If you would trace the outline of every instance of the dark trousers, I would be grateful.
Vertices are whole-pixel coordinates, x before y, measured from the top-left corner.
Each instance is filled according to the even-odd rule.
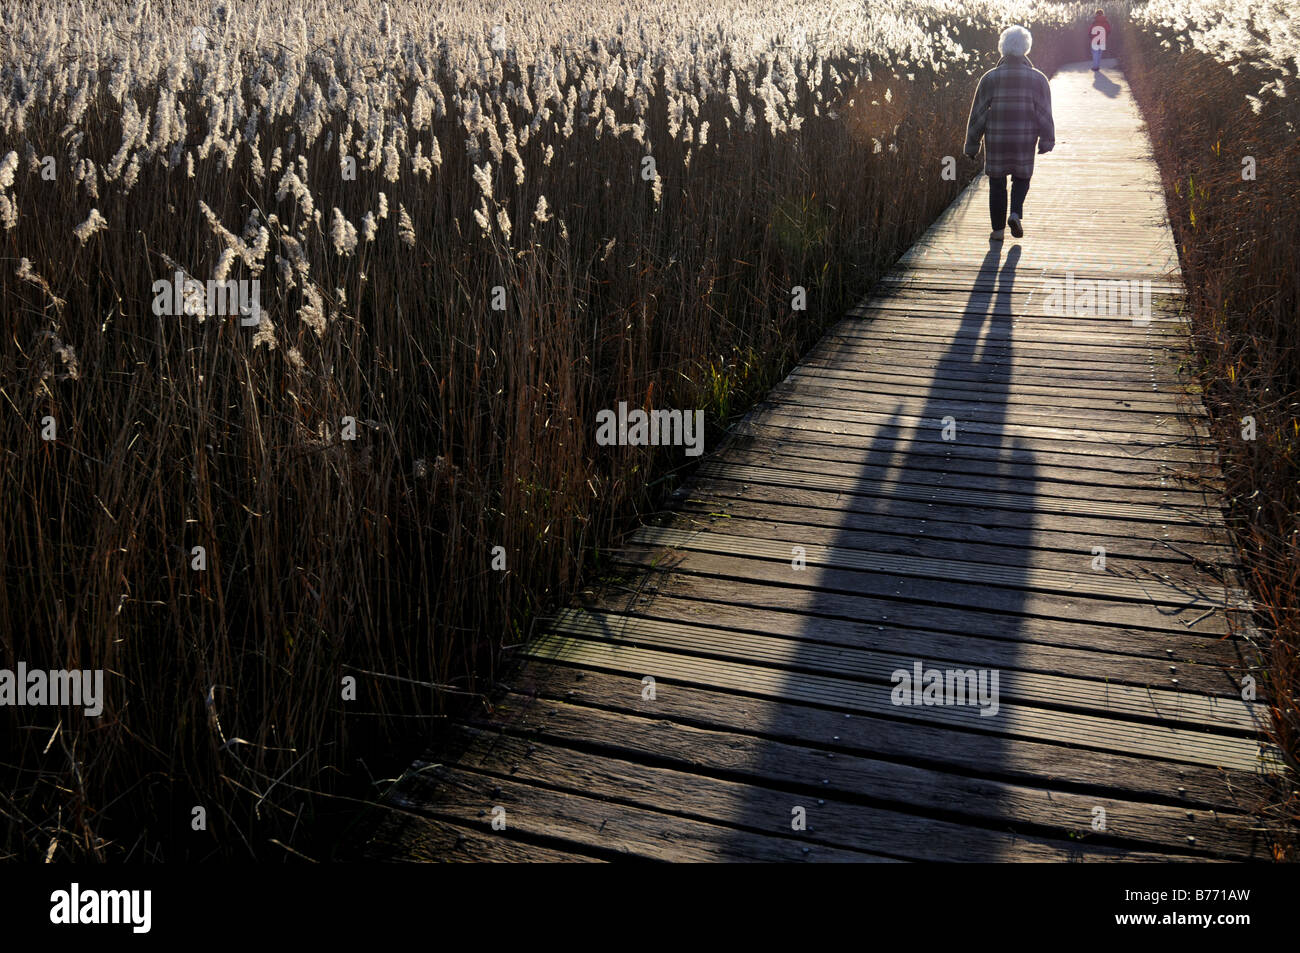
[[[993,230],[1002,230],[1007,223],[1008,203],[1006,175],[989,175],[989,206]],[[1012,175],[1010,203],[1010,211],[1023,218],[1023,205],[1031,180],[1027,178],[1022,179]]]

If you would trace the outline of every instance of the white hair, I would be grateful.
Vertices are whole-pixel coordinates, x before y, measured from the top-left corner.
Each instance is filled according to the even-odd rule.
[[[1030,50],[1032,43],[1032,37],[1029,30],[1022,26],[1014,25],[1003,30],[999,38],[998,47],[1001,56],[1026,56]]]

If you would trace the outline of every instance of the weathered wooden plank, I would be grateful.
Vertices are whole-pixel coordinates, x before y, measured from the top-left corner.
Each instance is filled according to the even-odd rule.
[[[1106,574],[1129,579],[1156,577],[1184,587],[1208,586],[1212,582],[1229,590],[1240,586],[1231,565],[1220,567],[1193,564],[1184,556],[1157,560],[1146,554],[1132,556],[1100,546],[1095,538],[1074,538],[1072,549],[1063,550],[1042,547],[1039,538],[1026,546],[1022,532],[1012,536],[1008,545],[969,540],[960,532],[953,538],[944,534],[947,523],[935,527],[904,521],[895,533],[872,522],[866,530],[855,530],[807,518],[806,510],[781,509],[792,518],[776,521],[774,514],[747,507],[755,519],[730,508],[711,517],[700,517],[705,511],[700,502],[683,502],[675,519],[666,518],[654,524],[694,530],[709,529],[735,536],[769,540],[796,537],[816,545],[841,547],[859,551],[977,562],[1008,567]],[[1098,567],[1098,547],[1105,550],[1105,565]]]
[[[1185,342],[1186,328],[1172,327],[1165,331],[1114,325],[1108,328],[1082,329],[1067,323],[1046,326],[1021,318],[996,318],[978,313],[932,313],[876,307],[836,326],[838,335],[864,343],[877,341],[942,349],[940,353],[981,358],[992,353],[1049,357],[1070,362],[1089,356],[1108,362],[1148,364],[1161,363],[1174,366]]]
[[[858,347],[844,340],[823,339],[800,365],[808,368],[850,371],[858,367],[898,367],[897,375],[901,378],[932,376],[937,381],[982,381],[1005,387],[1018,383],[1052,386],[1054,381],[1068,395],[1084,390],[1105,396],[1116,392],[1130,396],[1195,395],[1201,392],[1174,368],[1141,367],[1122,370],[1082,364],[1073,364],[1057,367],[1041,367],[1033,363],[987,364],[909,349],[881,349],[883,353],[865,356]]]
[[[672,652],[578,639],[547,633],[521,650],[528,657],[665,680],[835,708],[844,711],[948,725],[1041,741],[1048,741],[1249,772],[1274,759],[1265,745],[1252,739],[1062,711],[1045,711],[1026,705],[1002,704],[993,717],[983,717],[978,706],[893,705],[888,687],[866,685],[846,679],[779,670],[718,659],[701,659]]]
[[[776,590],[762,580],[665,571],[660,552],[623,550],[614,566],[626,565],[630,572],[641,574],[632,592],[649,599],[662,594],[711,603],[733,602],[745,608],[760,607],[811,616],[854,620],[883,628],[901,621],[908,627],[935,631],[968,632],[992,638],[1147,657],[1168,657],[1174,665],[1178,660],[1231,667],[1239,660],[1239,640],[1227,636],[1227,623],[1222,613],[1208,614],[1185,627],[1185,631],[1147,629],[1140,626],[1099,625],[1079,614],[1068,619],[1047,618],[934,604],[911,604],[855,592],[793,588]]]
[[[868,301],[879,301],[887,303],[911,292],[931,292],[941,295],[968,295],[970,291],[985,292],[995,291],[1000,287],[996,276],[975,268],[956,268],[908,267],[904,266],[881,278]],[[1147,274],[1138,278],[1146,284],[1139,285],[1139,294],[1144,296],[1148,287],[1151,293],[1153,314],[1158,310],[1157,302],[1174,304],[1174,318],[1181,312],[1180,300],[1184,290],[1180,282],[1172,282],[1155,275]],[[1017,293],[1025,293],[1024,288],[1035,288],[1046,294],[1058,289],[1064,290],[1071,276],[1065,274],[1023,273],[1018,271],[1011,289]],[[1063,322],[1081,323],[1128,322],[1127,316],[1110,314],[1107,307],[1088,315],[1069,316],[1057,319]],[[1094,275],[1080,276],[1075,274],[1075,281],[1082,279],[1092,282],[1109,280],[1107,276]],[[1103,285],[1103,295],[1109,298],[1109,285]],[[1093,284],[1094,298],[1098,286]]]
[[[710,486],[696,485],[678,496],[676,510],[693,520],[709,519],[740,527],[734,531],[746,536],[750,521],[786,523],[803,527],[811,538],[838,537],[851,546],[854,539],[864,539],[864,547],[896,552],[983,553],[993,559],[994,553],[1018,552],[1019,558],[1001,556],[1009,564],[1048,559],[1055,566],[1087,554],[1091,561],[1095,545],[1105,548],[1108,560],[1117,558],[1125,571],[1133,560],[1133,570],[1196,574],[1208,570],[1229,584],[1234,578],[1235,554],[1223,544],[1181,542],[1175,546],[1147,535],[1140,537],[1097,532],[1054,531],[1036,524],[1028,535],[1023,524],[1004,526],[981,524],[976,534],[966,522],[947,520],[928,509],[925,517],[870,510],[835,510],[832,495],[790,497],[778,490],[762,492],[756,487],[745,493],[734,483],[719,482]]]
[[[1077,394],[1116,395],[1135,398],[1189,397],[1200,393],[1194,381],[1168,376],[1159,377],[1142,369],[1126,373],[1104,372],[1092,367],[1080,366],[1039,371],[1032,366],[984,367],[961,361],[942,361],[913,354],[898,362],[863,361],[838,342],[825,341],[814,348],[798,365],[819,373],[828,370],[852,374],[856,368],[878,369],[886,365],[900,381],[920,380],[937,382],[937,386],[968,382],[991,384],[1003,391],[1017,384],[1052,387],[1071,397]]]
[[[1108,278],[1148,278],[1154,282],[1158,278],[1171,289],[1181,287],[1176,256],[1171,243],[1158,250],[1138,246],[1124,239],[1132,235],[1112,232],[1113,222],[1094,232],[1080,220],[1070,225],[1070,241],[1054,240],[1050,233],[1037,229],[1031,240],[1018,243],[1022,250],[1017,276],[1034,273],[1063,280],[1070,273],[1093,280]],[[906,273],[924,270],[930,273],[950,271],[965,280],[957,283],[966,285],[989,272],[979,253],[967,254],[978,249],[978,242],[962,243],[953,240],[952,229],[956,225],[976,234],[988,229],[985,208],[962,210],[968,214],[965,223],[943,218],[900,258],[897,267]],[[1083,247],[1089,233],[1109,246],[1104,254],[1094,253]],[[1079,208],[1080,219],[1096,212]],[[1135,196],[1131,188],[1125,198]]]
[[[772,409],[764,421],[754,415],[737,423],[732,429],[727,448],[738,445],[773,452],[795,452],[815,458],[861,460],[884,454],[906,453],[908,465],[924,469],[983,469],[982,463],[992,461],[1001,466],[1024,466],[1030,474],[1043,473],[1048,479],[1072,474],[1076,480],[1093,480],[1101,484],[1119,486],[1144,483],[1154,479],[1221,487],[1222,476],[1217,466],[1031,450],[1021,446],[1001,447],[965,442],[939,442],[909,439],[907,431],[870,437],[847,432],[840,423],[812,421],[805,417],[784,417]]]
[[[977,473],[1002,467],[1022,466],[1026,474],[1052,482],[1087,482],[1115,486],[1153,486],[1211,490],[1222,497],[1222,473],[1216,465],[1197,461],[1181,463],[1045,449],[1033,450],[1020,444],[1002,447],[983,442],[933,440],[934,434],[904,427],[891,433],[857,434],[841,428],[861,428],[838,420],[822,420],[823,429],[813,429],[814,419],[795,405],[771,404],[735,423],[720,449],[727,450],[737,446],[774,454],[782,453],[857,463],[871,462],[886,456],[903,458],[908,467]]]
[[[995,275],[992,268],[969,274],[963,283],[932,269],[897,269],[880,282],[865,301],[848,313],[857,317],[862,307],[919,306],[976,317],[994,314],[1033,323],[1054,323],[1066,328],[1077,328],[1085,330],[1110,328],[1168,332],[1184,325],[1182,293],[1167,283],[1159,283],[1148,275],[1137,279],[1136,295],[1132,277],[1123,286],[1092,276],[1074,276],[1074,309],[1067,310],[1070,304],[1070,277],[1030,275],[1020,270],[1017,263],[1014,273],[1000,269]],[[1150,323],[1143,323],[1149,309]]]
[[[729,480],[721,473],[680,493],[680,505],[704,506],[717,513],[731,512],[730,507],[745,502],[822,510],[822,514],[807,514],[807,523],[824,524],[836,510],[837,497],[852,519],[844,524],[846,529],[879,527],[883,532],[900,532],[921,538],[929,534],[973,543],[994,542],[1026,548],[1046,547],[1042,540],[1059,538],[1068,552],[1089,552],[1100,544],[1110,554],[1117,539],[1127,540],[1136,547],[1167,547],[1170,554],[1183,556],[1190,562],[1220,551],[1221,538],[1212,532],[1214,527],[1172,522],[1161,524],[1139,521],[1108,521],[1103,517],[1058,512],[1046,505],[1031,512],[1003,506],[984,506],[950,497],[926,499],[920,491],[929,487],[862,486],[844,490],[804,488],[797,480],[784,479],[781,471],[762,471],[760,476]]]
[[[1194,620],[1204,620],[1212,628],[1227,629],[1225,610],[1192,601],[1180,606],[1110,600],[1081,592],[1075,595],[981,584],[810,565],[800,571],[794,570],[790,559],[781,562],[682,549],[669,551],[628,542],[617,551],[620,558],[631,563],[640,554],[642,562],[676,574],[694,574],[765,583],[770,591],[764,605],[787,606],[807,592],[839,592],[874,596],[895,601],[895,613],[911,614],[910,605],[923,603],[949,610],[970,609],[1003,614],[1009,627],[1014,627],[1018,618],[1026,615],[1055,620],[1084,618],[1096,625],[1129,626],[1176,632],[1188,631]]]
[[[779,538],[774,529],[773,538],[741,537],[713,530],[644,526],[630,538],[649,546],[769,559],[789,566],[793,562],[792,547],[799,546],[801,560],[806,564],[894,575],[1074,594],[1183,607],[1253,609],[1247,593],[1225,590],[1220,581],[1207,578],[1195,584],[1181,583],[1159,573],[1130,579],[1115,573],[1039,568],[1034,566],[947,559],[857,549],[836,545],[822,545],[806,539],[797,528],[783,528]]]
[[[914,520],[918,537],[929,532],[931,523],[944,523],[951,538],[981,542],[998,538],[1011,545],[1034,546],[1042,533],[1054,533],[1079,537],[1073,548],[1089,540],[1088,549],[1095,545],[1107,545],[1109,538],[1122,537],[1141,545],[1167,546],[1175,553],[1186,553],[1192,561],[1197,547],[1220,547],[1226,537],[1221,527],[1123,521],[1042,510],[1029,515],[1023,511],[948,501],[943,505],[898,496],[889,492],[893,487],[855,487],[851,493],[805,488],[774,478],[770,482],[731,480],[721,472],[715,477],[697,481],[678,495],[683,503],[694,500],[721,510],[740,500],[787,505],[836,512],[837,501],[842,511],[856,518],[878,520],[883,527],[892,519],[907,532],[906,523]]]
[[[901,395],[975,399],[981,396],[1028,405],[1078,410],[1099,409],[1120,409],[1149,413],[1206,416],[1204,409],[1198,407],[1187,397],[1175,394],[1147,393],[1094,394],[1093,388],[1081,389],[1079,393],[1046,383],[965,381],[944,379],[940,381],[921,375],[910,377],[900,373],[870,373],[801,364],[790,372],[785,382],[797,386],[806,381],[816,386],[840,389],[850,394],[896,392]]]
[[[793,809],[803,807],[808,818],[807,829],[782,840],[798,851],[829,850],[831,845],[911,861],[1164,861],[1172,858],[1140,850],[995,830],[861,804],[844,803],[828,789],[819,793],[816,779],[806,779],[802,791],[779,790],[760,783],[742,784],[704,774],[666,768],[536,741],[526,741],[507,735],[482,732],[482,738],[500,753],[493,761],[512,763],[512,778],[536,783],[559,784],[566,790],[617,798],[663,814],[661,834],[674,834],[680,820],[693,819],[714,822],[724,830],[716,834],[718,850],[734,849],[731,841],[754,838],[750,830],[790,834]],[[537,810],[533,788],[520,801],[520,810]],[[823,859],[865,859],[841,851]]]
[[[654,700],[644,697],[641,678],[531,660],[511,679],[515,691],[543,700],[556,701],[646,715],[667,723],[691,725],[752,737],[819,747],[1038,786],[1050,786],[1087,793],[1223,812],[1245,812],[1260,801],[1264,788],[1257,773],[1229,771],[1110,752],[1086,751],[1064,745],[971,732],[950,726],[901,721],[684,684],[659,682]]]
[[[1134,411],[1094,409],[1085,413],[1079,411],[1004,400],[973,398],[965,396],[943,397],[933,394],[911,394],[882,391],[848,392],[841,388],[823,387],[805,379],[796,386],[779,384],[765,397],[768,404],[814,409],[820,413],[834,412],[836,419],[844,419],[840,411],[884,413],[893,416],[904,414],[921,418],[935,414],[953,417],[955,433],[961,433],[972,421],[989,422],[999,426],[1014,424],[1060,427],[1132,437],[1146,442],[1166,440],[1171,434],[1193,433],[1208,443],[1209,434],[1204,422],[1196,422],[1176,412],[1147,413]]]
[[[1005,668],[1140,686],[1167,684],[1171,664],[1178,672],[1180,690],[1193,693],[1240,696],[1240,675],[1245,673],[1246,661],[1226,650],[1211,663],[1168,654],[1143,656],[1043,644],[1026,639],[1001,639],[967,632],[953,633],[913,627],[897,623],[887,626],[747,605],[690,600],[656,591],[653,599],[633,598],[621,603],[615,596],[600,600],[589,610],[568,609],[611,619],[633,618],[647,622],[677,622],[710,628],[722,628],[817,644],[872,648],[900,655],[912,653],[921,645],[937,659],[964,659],[977,666]]]
[[[1189,400],[1170,395],[1161,403],[1079,398],[1072,395],[1049,396],[1019,392],[1009,387],[985,383],[980,391],[959,387],[926,386],[922,380],[912,384],[898,378],[868,382],[862,377],[852,380],[803,368],[796,371],[773,390],[784,398],[823,398],[834,404],[884,398],[979,404],[985,408],[1070,418],[1084,417],[1114,423],[1135,433],[1166,430],[1165,420],[1171,420],[1177,425],[1202,426],[1209,419],[1203,410],[1192,411]]]
[[[1161,362],[1175,365],[1183,353],[1185,340],[1171,334],[1144,333],[1138,338],[1122,337],[1113,330],[1082,331],[1074,330],[1021,328],[1019,319],[1005,319],[977,312],[921,319],[910,312],[900,313],[898,317],[865,317],[841,322],[832,329],[835,335],[863,342],[886,341],[903,346],[940,349],[947,355],[960,355],[983,362],[991,355],[1023,357],[1042,357],[1056,360],[1148,365]]]
[[[392,811],[390,817],[381,824],[365,845],[364,856],[370,859],[398,859],[406,862],[479,863],[483,862],[502,863],[534,862],[539,863],[604,862],[601,858],[575,852],[571,847],[560,850],[503,836],[482,827],[477,828],[413,814]]]
[[[1133,324],[1127,317],[1088,325],[1074,318],[1056,318],[1034,314],[1012,305],[999,314],[988,313],[981,307],[929,294],[919,295],[907,291],[860,305],[850,312],[844,331],[873,331],[886,337],[896,333],[919,334],[929,339],[945,334],[944,344],[959,345],[965,342],[1011,342],[1042,345],[1055,344],[1064,352],[1079,347],[1106,349],[1114,347],[1130,354],[1142,348],[1165,347],[1176,349],[1184,342],[1187,329],[1184,322],[1152,320],[1148,325]],[[1022,300],[1028,296],[1017,293]]]
[[[757,861],[762,862],[820,861],[861,862],[890,860],[867,850],[841,849],[806,839],[759,833],[617,802],[613,797],[621,797],[619,780],[606,785],[601,797],[584,796],[599,783],[595,765],[577,766],[580,773],[539,781],[568,783],[568,790],[558,790],[464,767],[416,762],[420,770],[393,799],[405,808],[489,830],[492,807],[504,807],[507,827],[501,836],[522,836],[608,856],[679,862]],[[530,758],[514,764],[509,757],[515,750],[503,743],[502,758],[491,760],[493,770],[504,770],[507,765],[528,777],[524,769],[537,763]],[[628,763],[626,783],[631,785],[635,766]],[[715,810],[724,806],[725,791],[713,803]]]
[[[996,331],[996,319],[980,328],[975,317],[963,321],[956,316],[934,316],[931,330],[907,329],[907,322],[919,323],[924,316],[911,317],[900,311],[898,322],[888,317],[847,318],[833,325],[810,354],[861,355],[875,349],[908,353],[915,361],[1006,374],[1018,369],[1024,374],[1044,376],[1046,367],[1056,367],[1064,372],[1130,380],[1154,380],[1178,385],[1187,382],[1187,351],[1148,339],[1126,348],[1116,341],[1103,349],[1084,342],[1067,348],[1055,342],[1018,342],[1014,337],[985,339],[991,326]],[[1012,318],[1006,319],[1004,329],[1009,331]]]
[[[1126,373],[1133,377],[1173,381],[1177,379],[1179,362],[1184,354],[1171,348],[1152,347],[1142,352],[1113,348],[1102,354],[1087,354],[1080,350],[1070,351],[1049,345],[1022,344],[1006,345],[993,342],[986,347],[975,342],[955,343],[941,336],[926,338],[874,333],[860,322],[835,324],[827,333],[827,343],[838,344],[842,352],[864,357],[884,352],[930,358],[940,364],[963,364],[1001,370],[1014,365],[1031,367],[1040,371],[1084,367],[1105,372]]]
[[[1141,433],[1128,428],[1117,428],[1116,422],[1076,420],[1072,427],[1070,420],[1056,420],[1031,413],[1021,414],[1011,409],[961,413],[961,406],[946,407],[938,402],[913,401],[902,397],[895,400],[888,409],[858,408],[859,404],[846,400],[816,404],[786,402],[777,393],[769,405],[791,415],[810,414],[824,420],[854,423],[871,423],[885,417],[894,424],[908,424],[949,443],[970,439],[971,434],[1034,438],[1045,441],[1070,442],[1086,452],[1080,444],[1099,443],[1110,449],[1120,447],[1129,451],[1166,448],[1181,448],[1190,456],[1195,448],[1208,449],[1208,438],[1186,428],[1166,427],[1155,433]],[[952,437],[942,438],[947,416],[953,419]]]
[[[873,802],[902,809],[916,808],[954,819],[1010,831],[1062,836],[1086,834],[1089,842],[1135,841],[1140,848],[1180,852],[1193,849],[1224,857],[1257,858],[1267,857],[1254,817],[1118,798],[1108,794],[1082,794],[1052,786],[1039,787],[953,773],[848,753],[837,743],[809,746],[683,724],[665,719],[581,707],[567,702],[535,703],[517,693],[506,698],[482,727],[507,730],[522,738],[564,745],[593,745],[621,760],[665,762],[676,770],[704,772],[749,783],[806,787],[810,779],[822,779],[818,800],[869,795]],[[1090,829],[1097,808],[1104,810],[1106,833],[1100,837]],[[809,816],[819,824],[829,823],[819,805],[809,805]]]
[[[758,466],[734,465],[711,461],[700,466],[700,473],[709,478],[823,490],[843,494],[882,496],[890,500],[919,502],[944,506],[972,506],[1005,509],[1023,513],[1067,515],[1101,516],[1132,522],[1148,522],[1178,531],[1170,538],[1180,538],[1197,526],[1213,526],[1221,521],[1221,514],[1199,504],[1172,500],[1168,503],[1134,503],[1040,495],[997,489],[965,489],[956,485],[880,480]]]
[[[967,648],[945,657],[927,643],[925,659],[917,659],[915,645],[907,652],[888,652],[875,645],[857,646],[793,640],[718,628],[713,625],[685,625],[626,615],[618,616],[569,610],[547,623],[548,630],[562,635],[750,663],[790,671],[807,671],[893,686],[890,674],[901,670],[910,673],[918,660],[926,667],[972,671],[978,667]],[[1268,715],[1261,704],[1244,702],[1236,695],[1206,695],[1149,686],[1132,686],[1110,680],[1091,680],[997,667],[999,697],[1029,705],[1064,708],[1123,718],[1144,719],[1246,733],[1256,733]]]
[[[788,426],[812,428],[868,440],[904,438],[917,444],[964,445],[998,448],[1004,445],[1000,427],[977,423],[962,427],[958,439],[946,441],[942,439],[943,421],[941,416],[925,418],[888,414],[824,409],[821,413],[793,405],[762,405],[753,412],[752,421],[761,424],[781,423]],[[1083,456],[1094,459],[1111,458],[1115,463],[1197,465],[1209,450],[1194,435],[1174,436],[1162,441],[1124,442],[1111,435],[1055,428],[1009,425],[1005,437],[1012,441],[1006,452],[1024,451],[1035,454],[1042,451]]]
[[[1174,502],[1187,506],[1218,507],[1221,497],[1208,495],[1204,488],[1182,486],[1172,479],[1152,475],[1143,480],[1132,476],[1118,485],[1092,480],[1074,470],[1060,468],[1055,473],[1031,466],[1003,465],[987,460],[954,463],[951,457],[933,457],[915,462],[908,453],[905,465],[907,480],[912,485],[954,486],[969,489],[988,489],[1018,492],[1038,498],[1057,497],[1159,505]],[[839,476],[851,479],[885,479],[903,470],[895,456],[879,464],[841,463],[823,458],[810,458],[789,451],[800,449],[796,446],[788,448],[736,449],[715,457],[715,463]]]

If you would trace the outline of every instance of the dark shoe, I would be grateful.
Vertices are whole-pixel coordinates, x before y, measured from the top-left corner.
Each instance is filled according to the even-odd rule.
[[[1023,229],[1020,217],[1012,212],[1008,219],[1008,224],[1013,236],[1017,238],[1023,237]]]

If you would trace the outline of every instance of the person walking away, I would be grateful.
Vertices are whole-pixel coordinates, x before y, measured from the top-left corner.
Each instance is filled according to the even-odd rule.
[[[1108,42],[1112,27],[1101,8],[1096,11],[1094,20],[1089,28],[1089,40],[1092,53],[1092,68],[1094,72],[1099,71],[1103,52],[1108,48]]]
[[[969,117],[964,152],[969,159],[976,158],[982,138],[985,152],[984,171],[989,180],[989,206],[992,225],[991,241],[1002,241],[1008,223],[1015,238],[1023,237],[1023,206],[1033,172],[1035,153],[1044,154],[1054,149],[1055,139],[1049,84],[1045,75],[1033,67],[1027,56],[1032,44],[1032,36],[1025,27],[1010,26],[1000,34],[998,49],[1001,56],[995,68],[984,74],[978,82]],[[1011,177],[1010,215],[1008,209],[1007,176]]]

